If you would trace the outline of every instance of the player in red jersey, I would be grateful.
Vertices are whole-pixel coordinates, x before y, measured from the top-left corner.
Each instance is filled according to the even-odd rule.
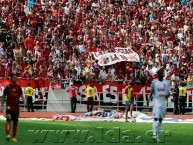
[[[3,112],[4,108],[4,104],[5,98],[6,96],[6,118],[7,118],[5,127],[6,133],[6,137],[8,142],[10,139],[10,125],[12,120],[13,122],[13,130],[12,141],[17,142],[16,135],[18,121],[19,115],[19,99],[21,96],[24,102],[24,105],[26,105],[26,101],[23,95],[21,87],[18,85],[17,84],[17,77],[14,73],[11,77],[11,84],[10,84],[7,86],[6,87],[3,93],[3,94],[1,102],[2,103],[1,112]]]

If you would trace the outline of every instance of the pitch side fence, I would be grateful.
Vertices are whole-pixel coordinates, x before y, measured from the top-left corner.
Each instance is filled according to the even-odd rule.
[[[48,93],[48,96],[46,98],[43,93],[43,97],[44,98],[37,98],[37,96],[33,96],[34,107],[36,112],[70,112],[71,110],[71,103],[69,93],[66,92],[66,90],[62,90],[64,91],[60,91],[44,92],[44,93]],[[114,92],[119,97],[105,96],[107,97],[102,96],[103,92],[97,92],[99,93],[95,94],[94,101],[94,109],[98,109],[98,108],[110,110],[124,110],[125,106],[124,100],[123,99],[122,92],[118,93]],[[142,109],[147,112],[151,111],[153,104],[153,102],[148,100],[149,93],[146,93],[144,97],[139,97],[140,94],[135,93],[135,96],[133,97],[134,105],[134,110],[137,111],[141,111]],[[88,98],[84,97],[84,93],[82,92],[83,95],[77,95],[77,105],[76,112],[87,112],[86,107],[87,99]],[[186,111],[193,114],[193,99],[190,100],[188,96],[187,98],[186,105]],[[174,105],[172,96],[171,95],[168,99],[168,111],[172,112]],[[21,100],[20,105],[20,110],[23,111],[27,111],[27,109],[23,104]],[[193,94],[188,94],[192,96]]]

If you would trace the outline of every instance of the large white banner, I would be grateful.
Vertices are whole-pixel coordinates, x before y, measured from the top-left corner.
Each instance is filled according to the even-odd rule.
[[[128,47],[129,48],[124,48],[116,47],[116,48],[104,51],[98,52],[93,52],[94,58],[98,60],[98,64],[101,66],[105,66],[114,64],[119,62],[126,61],[135,62],[139,62],[140,58],[139,60],[139,55],[132,50],[132,49]]]

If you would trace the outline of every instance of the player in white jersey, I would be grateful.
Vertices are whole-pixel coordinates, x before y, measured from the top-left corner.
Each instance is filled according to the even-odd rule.
[[[158,137],[159,137],[159,132],[161,128],[162,124],[162,119],[163,121],[166,112],[167,106],[167,99],[170,95],[170,86],[169,81],[168,81],[162,78],[164,78],[164,69],[162,68],[157,72],[158,76],[158,80],[153,81],[152,83],[150,97],[151,99],[153,96],[153,115],[154,119],[153,126],[153,139],[154,139],[159,142],[160,141]]]

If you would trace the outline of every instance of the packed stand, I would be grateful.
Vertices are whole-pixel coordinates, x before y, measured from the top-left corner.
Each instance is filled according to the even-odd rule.
[[[192,60],[193,54],[193,29],[192,25],[193,9],[193,0],[185,1],[187,0],[53,0],[47,1],[41,0],[37,0],[31,9],[25,0],[8,0],[1,0],[0,6],[1,28],[1,36],[6,36],[0,44],[0,57],[1,61],[0,70],[0,78],[9,77],[11,73],[16,73],[19,77],[28,79],[31,78],[50,78],[53,80],[59,80],[64,79],[68,80],[72,79],[91,80],[95,79],[100,80],[123,80],[125,81],[138,80],[143,84],[156,78],[156,72],[161,67],[166,67],[165,77],[173,82],[177,80],[181,80],[190,82],[193,81],[193,74],[192,70],[193,66]],[[98,65],[97,60],[94,59],[91,52],[102,51],[117,47],[130,47],[140,55],[140,63],[128,62],[119,63],[112,66],[102,67]],[[2,32],[6,29],[6,32]]]

